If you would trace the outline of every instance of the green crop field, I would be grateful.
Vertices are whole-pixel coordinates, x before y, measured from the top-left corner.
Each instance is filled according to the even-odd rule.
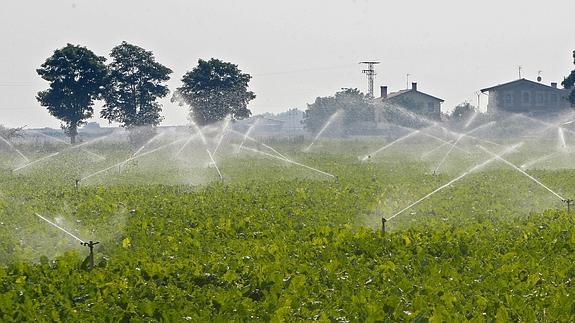
[[[575,213],[570,214],[559,197],[574,198],[575,175],[568,153],[525,168],[528,174],[548,187],[550,191],[474,144],[461,142],[461,151],[446,146],[421,157],[442,143],[414,138],[369,155],[389,142],[382,139],[321,141],[309,152],[301,152],[306,145],[281,141],[267,143],[292,161],[283,160],[261,143],[246,143],[247,150],[226,141],[214,156],[218,169],[208,158],[200,143],[178,155],[179,146],[170,146],[128,161],[134,150],[126,143],[99,142],[84,147],[94,154],[41,143],[26,142],[15,145],[34,163],[29,165],[7,149],[0,156],[0,321],[114,321],[330,321],[335,322],[380,321],[449,322],[472,321],[575,321]],[[527,142],[511,151],[504,151],[519,139],[481,145],[517,166],[555,150],[555,143]],[[84,240],[100,241],[95,248],[95,266],[91,270],[84,260],[90,251],[73,238],[36,216],[41,215]],[[382,234],[382,217],[388,219]],[[63,149],[61,154],[40,160]],[[169,142],[154,143],[157,148]]]

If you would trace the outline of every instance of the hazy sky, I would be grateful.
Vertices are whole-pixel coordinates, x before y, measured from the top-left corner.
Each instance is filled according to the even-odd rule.
[[[258,97],[249,105],[253,113],[286,111],[289,107],[303,109],[317,97],[331,95],[343,87],[356,87],[366,92],[366,80],[358,62],[364,60],[380,60],[381,64],[377,66],[376,94],[380,85],[388,85],[392,92],[406,87],[406,73],[411,74],[410,81],[418,82],[419,90],[446,99],[442,109],[447,110],[466,100],[475,103],[477,89],[513,80],[518,77],[518,65],[523,66],[523,77],[536,79],[538,71],[542,71],[543,82],[561,81],[572,69],[572,52],[575,48],[574,0],[481,0],[406,0],[402,1],[348,0],[287,0],[283,1],[263,0],[158,1],[154,0],[3,0],[0,15],[0,123],[10,126],[57,127],[60,123],[35,101],[36,92],[48,87],[35,71],[55,49],[70,43],[86,46],[97,54],[107,57],[111,48],[124,40],[153,51],[158,61],[174,70],[169,86],[173,89],[178,86],[182,75],[196,65],[198,59],[220,58],[238,64],[243,71],[253,75],[250,87]],[[163,124],[186,124],[186,111],[163,100],[165,120]],[[487,99],[483,96],[481,105],[484,110]]]

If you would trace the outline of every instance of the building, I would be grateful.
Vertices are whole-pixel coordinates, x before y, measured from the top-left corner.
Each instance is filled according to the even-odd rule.
[[[533,116],[555,116],[571,108],[571,104],[567,98],[569,94],[567,90],[561,89],[557,87],[557,83],[551,83],[551,86],[529,80],[523,78],[510,82],[487,88],[481,90],[482,94],[488,92],[489,98],[488,97],[487,113],[493,113],[502,112],[527,114]]]
[[[235,131],[245,134],[249,132],[250,137],[266,137],[277,136],[282,134],[282,130],[285,122],[265,115],[257,115],[244,119],[235,121],[232,126]]]
[[[387,86],[381,86],[380,89],[381,95],[378,99],[378,102],[381,102],[383,109],[376,109],[376,122],[383,122],[385,118],[386,110],[393,109],[393,106],[400,107],[414,113],[430,119],[437,120],[441,120],[441,104],[444,100],[417,90],[417,83],[412,83],[412,88],[388,94],[388,90]]]

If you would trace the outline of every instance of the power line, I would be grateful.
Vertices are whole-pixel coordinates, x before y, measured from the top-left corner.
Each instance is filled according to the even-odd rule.
[[[324,71],[342,69],[346,69],[351,68],[355,66],[354,64],[348,64],[344,65],[339,65],[322,67],[308,68],[304,69],[300,69],[281,71],[262,73],[253,74],[252,76],[258,76],[256,77],[267,76],[280,75],[287,74],[291,74],[302,73],[318,71]]]

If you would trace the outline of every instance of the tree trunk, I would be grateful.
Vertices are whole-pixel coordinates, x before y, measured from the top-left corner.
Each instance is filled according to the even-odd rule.
[[[76,123],[72,123],[70,126],[69,130],[69,134],[71,142],[72,146],[73,145],[76,143],[77,129],[77,125]]]

